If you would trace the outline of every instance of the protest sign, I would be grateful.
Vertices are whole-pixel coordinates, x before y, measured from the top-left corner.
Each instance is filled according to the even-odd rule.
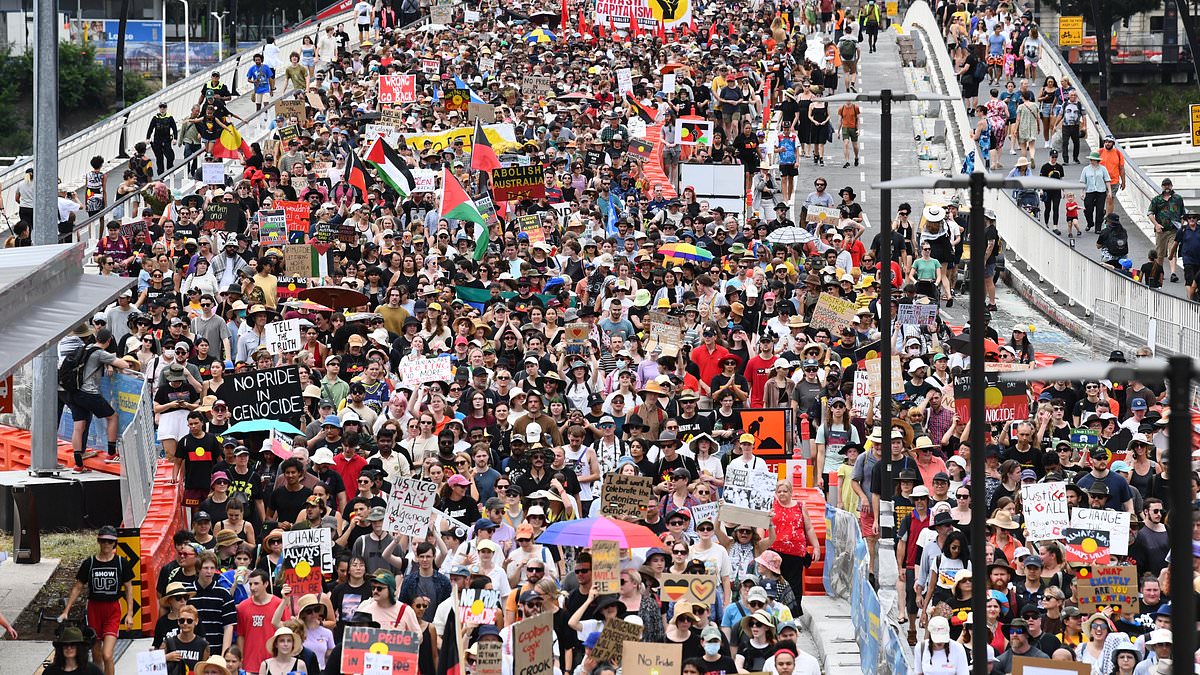
[[[676,93],[677,85],[677,74],[673,72],[663,74],[662,79],[662,90],[670,97]]]
[[[526,214],[512,218],[511,224],[514,225],[519,233],[524,233],[527,237],[530,245],[538,243],[544,243],[546,240],[545,231],[538,214]]]
[[[440,74],[441,67],[440,60],[435,58],[421,58],[421,72],[427,75],[436,75]]]
[[[289,242],[300,243],[306,240],[309,231],[311,214],[311,204],[307,201],[301,201],[279,200],[275,202],[275,206],[284,211]]]
[[[167,672],[167,664],[165,658],[165,651],[161,649],[137,653],[136,668],[137,666],[137,675],[165,675]]]
[[[620,589],[620,567],[619,542],[597,539],[592,541],[592,579],[598,593],[603,594],[617,593]]]
[[[322,573],[332,573],[333,568],[331,531],[327,528],[311,528],[307,529],[284,531],[283,538],[282,565],[284,580],[290,587],[293,599],[309,594],[321,594],[323,586]]]
[[[601,662],[610,662],[620,666],[623,655],[623,645],[627,642],[637,642],[642,637],[643,625],[628,622],[618,618],[609,621],[605,621],[598,641],[592,655]]]
[[[298,365],[290,365],[270,369],[227,373],[224,384],[216,392],[217,397],[226,402],[234,423],[251,420],[266,419],[294,422],[304,410]]]
[[[905,303],[898,306],[897,315],[897,322],[901,325],[935,326],[938,313],[937,305],[929,304]]]
[[[474,126],[467,126],[448,130],[404,135],[404,143],[415,151],[424,151],[426,141],[430,143],[429,151],[440,151],[452,147],[456,141],[461,139],[463,151],[469,152],[473,144]],[[515,126],[509,123],[497,123],[484,126],[484,132],[490,144],[494,146],[503,142],[516,143]]]
[[[437,484],[429,481],[400,477],[394,480],[387,504],[384,525],[385,531],[408,536],[423,537],[427,532],[434,502],[437,495]]]
[[[716,523],[718,519],[718,512],[721,505],[719,502],[709,502],[711,503],[699,504],[691,508],[693,525],[697,525],[704,522]]]
[[[365,142],[369,145],[374,143],[376,139],[381,138],[391,146],[398,146],[400,142],[400,135],[396,128],[385,124],[365,124],[363,127],[364,131],[363,135]]]
[[[225,181],[224,164],[219,162],[205,162],[202,166],[202,179],[205,184],[212,185],[224,185]]]
[[[316,92],[308,92],[305,97],[308,105],[319,111],[325,111],[326,107],[324,102]]]
[[[488,625],[496,625],[501,603],[500,592],[496,590],[482,589],[465,589],[459,592],[459,605],[457,611],[465,626]]]
[[[1111,560],[1110,540],[1109,533],[1103,530],[1069,527],[1062,530],[1064,540],[1065,560],[1069,563],[1082,563],[1090,565],[1099,564],[1109,564]]]
[[[1093,566],[1089,575],[1076,579],[1074,597],[1082,613],[1089,615],[1107,608],[1113,608],[1114,615],[1120,614],[1128,617],[1136,613],[1139,607],[1138,575],[1136,566]]]
[[[467,112],[470,100],[470,90],[465,88],[447,88],[443,94],[443,108],[448,111]]]
[[[398,366],[398,373],[402,382],[408,386],[413,387],[430,382],[442,382],[452,380],[453,372],[451,359],[442,357],[431,357],[429,358],[404,360]]]
[[[765,528],[771,525],[775,487],[778,482],[778,474],[772,471],[741,468],[731,468],[727,470],[720,517],[723,521],[741,523]]]
[[[406,118],[404,111],[398,108],[392,107],[387,108],[383,108],[380,113],[379,123],[387,125],[398,129],[404,127]]]
[[[682,574],[664,573],[661,579],[660,593],[662,601],[675,602],[690,602],[710,605],[715,599],[716,592],[719,585],[715,575],[703,574]]]
[[[304,101],[293,99],[276,101],[275,105],[275,111],[277,116],[282,116],[285,122],[292,122],[293,120],[300,122],[307,120],[307,107]]]
[[[1028,532],[1028,540],[1036,542],[1062,538],[1062,530],[1070,525],[1065,493],[1066,481],[1052,481],[1021,486],[1022,506],[1025,524]]]
[[[804,207],[806,223],[813,223],[819,226],[835,226],[840,220],[840,212],[838,208],[834,207],[827,207],[809,204]]]
[[[267,348],[273,354],[277,355],[286,352],[295,352],[300,350],[301,344],[300,319],[290,319],[268,323],[265,328],[265,335]]]
[[[364,666],[363,675],[391,675],[393,667],[392,658],[386,654],[373,653],[369,651],[363,654],[363,664]]]
[[[437,174],[433,170],[427,169],[413,169],[411,172],[414,179],[414,183],[413,192],[436,192]]]
[[[611,473],[604,475],[601,495],[601,515],[616,518],[640,518],[646,505],[652,494],[653,478],[645,476]]]
[[[277,132],[278,140],[285,146],[291,141],[299,138],[299,126],[296,124],[291,124],[278,127]]]
[[[479,57],[477,61],[478,67],[482,73],[486,74],[494,72],[496,67],[496,62],[494,58],[490,57]]]
[[[855,369],[854,376],[852,399],[852,408],[853,412],[856,417],[865,418],[870,408],[872,394],[870,384],[870,373],[862,369]]]
[[[606,154],[602,151],[589,149],[585,152],[584,159],[584,163],[585,169],[596,169],[607,164]]]
[[[644,30],[655,30],[661,21],[666,30],[691,21],[694,3],[669,0],[595,0],[595,25],[607,25],[610,19],[617,29],[629,29],[631,20],[637,20],[640,27]],[[673,671],[664,670],[663,674],[678,672],[678,663]]]
[[[1100,437],[1098,432],[1085,427],[1079,427],[1071,430],[1069,437],[1072,448],[1078,450],[1087,450],[1100,444]]]
[[[1092,666],[1090,664],[1072,661],[1053,660],[1048,658],[1036,658],[1016,656],[1012,659],[1012,675],[1092,675]]]
[[[575,354],[586,355],[586,349],[590,332],[590,326],[586,323],[571,323],[564,326],[563,342],[566,354]]]
[[[650,143],[644,140],[638,138],[634,138],[629,141],[628,148],[629,152],[643,159],[648,160],[651,156],[654,146]]]
[[[284,247],[284,269],[291,275],[309,278],[315,276],[314,266],[313,245],[309,244],[289,244]]]
[[[864,361],[864,365],[867,372],[870,395],[878,397],[881,390],[880,376],[881,362],[881,358],[876,357]],[[899,357],[893,357],[891,360],[891,379],[893,392],[895,392],[897,387],[903,387],[904,379],[901,373],[901,366]]]
[[[666,312],[653,311],[646,314],[648,345],[652,340],[654,345],[669,345],[675,347],[681,347],[683,343],[684,326],[682,317],[669,316]]]
[[[481,20],[481,15],[479,11],[473,10],[464,10],[464,21],[468,23],[477,23]]]
[[[492,640],[476,642],[477,652],[475,670],[475,675],[501,675],[503,659],[503,646],[500,642]]]
[[[477,119],[486,124],[495,122],[495,110],[494,105],[486,103],[468,102],[467,111],[467,120],[472,123]]]
[[[379,103],[416,103],[416,77],[411,74],[382,74],[379,78]]]
[[[513,675],[545,675],[553,671],[555,658],[553,653],[554,629],[553,613],[543,613],[514,624],[512,629]]]
[[[857,311],[857,306],[854,302],[837,297],[831,294],[822,292],[819,297],[814,309],[810,323],[810,329],[814,331],[821,328],[827,329],[835,335],[839,335],[842,328],[849,326]]]
[[[260,243],[263,247],[276,246],[282,246],[287,244],[286,221],[286,214],[281,208],[271,210],[260,210],[258,214],[260,219],[259,232]]]
[[[421,635],[416,632],[358,626],[346,626],[343,632],[341,671],[342,675],[365,675],[364,668],[365,653],[386,654],[392,658],[393,675],[416,675],[418,668],[417,661]]]
[[[499,201],[510,201],[541,198],[545,196],[545,183],[544,168],[541,163],[524,166],[512,166],[495,169],[491,172],[493,193],[493,198]]]
[[[623,675],[672,675],[681,672],[683,644],[679,643],[654,643],[625,641],[623,645],[623,654],[621,671]]]
[[[711,145],[713,134],[713,122],[704,120],[687,120],[681,119],[677,121],[676,131],[680,146]]]
[[[523,93],[527,92],[535,97],[541,97],[553,92],[553,79],[547,76],[524,75],[521,81],[522,83],[521,88]]]
[[[1071,510],[1070,526],[1074,528],[1091,529],[1103,531],[1108,534],[1111,553],[1115,555],[1128,555],[1129,537],[1131,514],[1125,511],[1107,510],[1084,508],[1076,508]]]
[[[985,373],[985,384],[986,422],[990,423],[1023,420],[1029,418],[1029,405],[1025,382],[1000,380],[999,373]],[[970,419],[969,398],[972,382],[969,372],[964,372],[953,377],[954,403],[955,411],[962,420]]]
[[[618,88],[618,95],[622,97],[633,92],[632,76],[631,69],[627,67],[616,70],[616,77]]]
[[[277,300],[288,300],[296,297],[300,291],[308,288],[309,278],[299,275],[284,274],[277,276],[277,282],[276,286]]]
[[[434,6],[430,8],[430,23],[448,26],[454,22],[454,8],[451,6]]]

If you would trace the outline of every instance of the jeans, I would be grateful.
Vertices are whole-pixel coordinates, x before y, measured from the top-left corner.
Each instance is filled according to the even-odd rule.
[[[200,151],[203,146],[199,143],[183,143],[183,153],[185,157],[192,155]],[[189,174],[194,174],[198,168],[198,159],[193,158],[190,163],[188,169]]]
[[[1090,230],[1094,227],[1098,231],[1102,227],[1105,213],[1105,199],[1108,192],[1086,192],[1083,207],[1085,219],[1087,224],[1087,229]]]

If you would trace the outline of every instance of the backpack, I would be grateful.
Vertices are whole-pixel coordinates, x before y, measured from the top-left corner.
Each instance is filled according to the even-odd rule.
[[[1109,226],[1114,228],[1111,239],[1111,252],[1115,257],[1120,258],[1128,255],[1129,251],[1127,233],[1123,225]]]
[[[981,59],[976,64],[971,74],[971,75],[976,82],[981,82],[987,77],[987,62]]]
[[[844,61],[855,61],[857,58],[857,44],[852,40],[848,39],[844,39],[839,42],[838,48],[840,57]]]
[[[84,379],[84,372],[91,355],[100,348],[95,345],[82,345],[67,354],[58,368],[58,384],[65,392],[72,393],[80,390]]]

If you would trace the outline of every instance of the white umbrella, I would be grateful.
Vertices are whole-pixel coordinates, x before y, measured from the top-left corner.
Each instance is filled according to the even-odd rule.
[[[804,228],[797,226],[787,226],[774,231],[767,238],[771,243],[788,245],[793,244],[807,244],[815,239],[814,235]]]
[[[431,23],[432,24],[427,24],[416,30],[419,32],[435,32],[447,30],[447,26],[441,24],[437,24]]]

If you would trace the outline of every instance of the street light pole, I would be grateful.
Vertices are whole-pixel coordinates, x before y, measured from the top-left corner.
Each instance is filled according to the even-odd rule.
[[[985,248],[982,244],[985,238],[984,189],[1075,189],[1079,184],[1060,180],[1037,177],[1009,177],[999,174],[988,175],[981,170],[970,174],[947,177],[925,176],[895,180],[874,185],[878,189],[968,189],[970,197],[969,235],[971,244],[969,297],[971,329],[969,335],[971,387],[969,392],[970,432],[970,488],[972,492],[971,553],[972,580],[975,588],[988,589],[985,522],[988,516],[983,496],[986,477],[984,455],[986,418],[984,368],[984,328],[985,292],[984,286]],[[987,675],[989,671],[986,649],[990,636],[980,629],[972,632],[972,675]],[[985,623],[987,594],[973,594],[971,609],[976,626]],[[1191,561],[1189,544],[1189,566]]]
[[[223,60],[223,19],[228,12],[209,12],[218,21],[218,63]]]
[[[190,32],[191,28],[190,21],[190,9],[189,0],[178,0],[184,6],[185,16],[184,27],[185,31],[185,72],[184,79],[190,75]]]

